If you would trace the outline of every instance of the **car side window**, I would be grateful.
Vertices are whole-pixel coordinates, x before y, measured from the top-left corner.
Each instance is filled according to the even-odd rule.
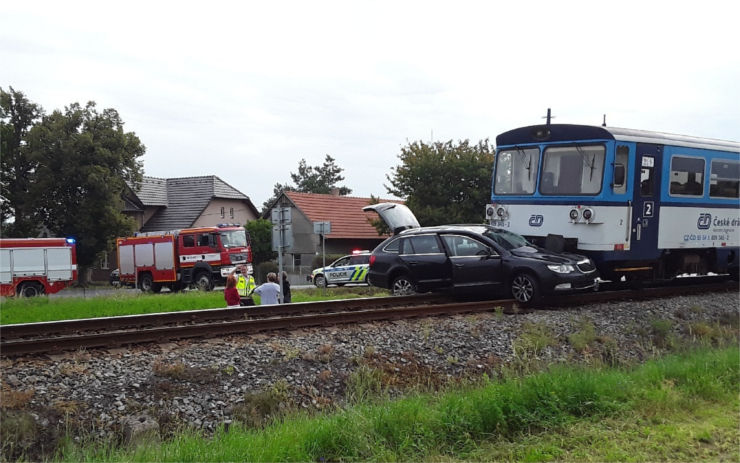
[[[357,265],[368,264],[369,262],[369,256],[367,255],[355,255],[357,256],[352,256],[350,259],[350,265]]]
[[[441,235],[449,251],[451,257],[473,256],[490,255],[493,251],[488,246],[470,237],[458,235]]]
[[[345,257],[336,261],[333,265],[335,267],[345,266],[348,265],[349,261],[349,257]]]
[[[430,254],[441,253],[436,235],[419,235],[406,238],[404,241],[402,251],[403,254]]]
[[[399,239],[395,239],[391,241],[383,248],[383,251],[390,253],[398,253],[400,248],[400,244],[401,240]]]

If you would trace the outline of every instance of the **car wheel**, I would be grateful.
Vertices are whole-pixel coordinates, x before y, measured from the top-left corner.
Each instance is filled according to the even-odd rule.
[[[513,298],[519,303],[524,305],[528,305],[536,303],[540,295],[539,284],[535,277],[526,273],[520,273],[515,275],[510,284],[510,290]]]
[[[412,295],[416,293],[416,287],[413,281],[406,275],[402,275],[394,279],[391,290],[393,295],[397,296]]]
[[[142,292],[151,292],[153,289],[154,284],[152,275],[148,273],[144,273],[140,278],[140,281],[139,286]]]
[[[314,282],[315,286],[320,287],[326,287],[326,280],[324,276],[322,275],[318,275],[314,278]]]
[[[194,283],[196,288],[200,291],[210,291],[212,288],[212,282],[210,276],[204,272],[200,272],[196,277]]]
[[[42,285],[36,282],[23,282],[18,288],[17,292],[19,296],[24,297],[36,297],[44,294],[44,289]]]

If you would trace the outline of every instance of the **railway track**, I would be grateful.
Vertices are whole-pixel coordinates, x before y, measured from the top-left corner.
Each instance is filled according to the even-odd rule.
[[[212,338],[221,336],[344,324],[502,310],[506,313],[526,312],[510,299],[459,301],[448,296],[434,295],[355,299],[229,309],[215,309],[130,316],[9,325],[0,327],[0,355],[10,357],[31,354],[46,354],[86,348],[108,348],[136,344],[198,338]],[[737,291],[737,282],[720,282],[708,284],[683,284],[626,291],[607,291],[560,296],[548,299],[543,307],[563,307],[623,300],[636,300],[717,291]]]

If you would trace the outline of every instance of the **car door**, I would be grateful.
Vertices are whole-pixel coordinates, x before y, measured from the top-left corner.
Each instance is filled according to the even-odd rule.
[[[450,286],[452,277],[450,263],[435,233],[408,236],[402,240],[399,257],[404,266],[409,270],[411,276],[421,291],[430,290],[436,290]]]
[[[474,237],[460,234],[442,234],[441,236],[451,263],[452,277],[452,283],[455,288],[464,291],[494,291],[503,284],[504,280],[501,256],[493,247]]]
[[[350,259],[349,255],[339,259],[326,269],[325,274],[327,282],[332,284],[348,282],[351,275],[352,270],[349,266]]]

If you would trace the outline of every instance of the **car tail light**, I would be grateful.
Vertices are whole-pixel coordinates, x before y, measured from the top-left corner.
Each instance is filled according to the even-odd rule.
[[[375,255],[371,255],[369,259],[369,265],[373,265],[376,259],[376,257]]]

